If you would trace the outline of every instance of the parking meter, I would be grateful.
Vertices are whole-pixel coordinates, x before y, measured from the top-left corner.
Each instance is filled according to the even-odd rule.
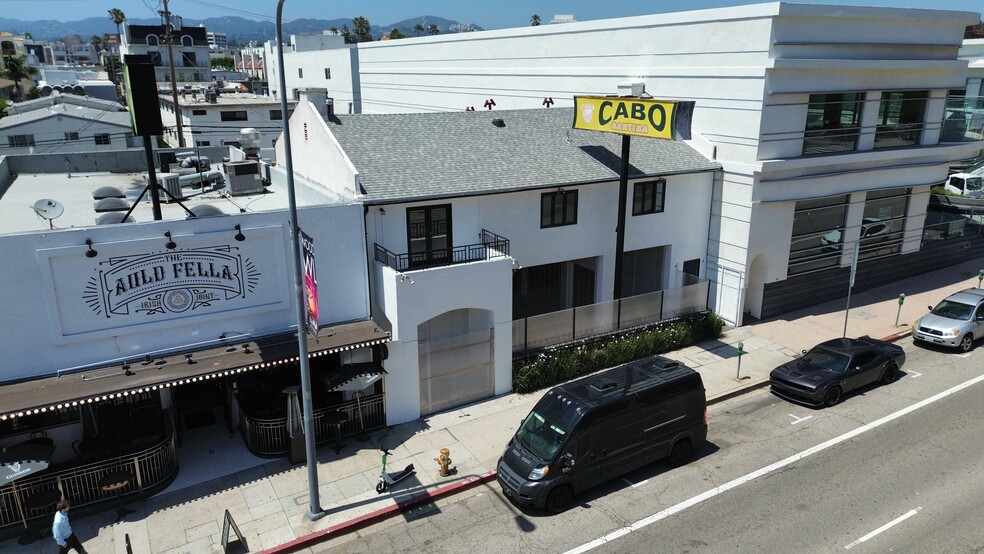
[[[898,304],[898,308],[897,315],[895,323],[895,325],[897,328],[900,315],[901,308],[905,300],[905,295],[906,294],[902,293],[899,295]],[[984,271],[982,271],[982,275],[984,275]]]
[[[984,281],[984,269],[980,269],[978,277],[979,281],[978,288],[981,288],[981,282]]]
[[[737,352],[736,352],[738,359],[738,363],[736,375],[736,379],[740,379],[740,372],[741,358],[744,353],[744,347],[743,342],[739,342],[737,346]]]

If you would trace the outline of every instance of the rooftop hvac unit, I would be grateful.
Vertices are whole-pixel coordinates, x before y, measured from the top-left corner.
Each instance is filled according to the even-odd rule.
[[[226,174],[227,174],[230,194],[234,196],[263,192],[264,188],[259,170],[259,164],[255,161],[243,161],[239,162],[229,162],[225,164]]]
[[[165,189],[171,196],[161,191],[158,192],[159,201],[170,202],[172,197],[178,200],[184,199],[181,187],[180,175],[176,173],[158,173],[156,176],[159,188]],[[145,183],[149,184],[147,175],[145,177]]]

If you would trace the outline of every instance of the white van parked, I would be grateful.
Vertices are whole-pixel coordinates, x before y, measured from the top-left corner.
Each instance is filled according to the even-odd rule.
[[[978,198],[984,196],[984,176],[968,173],[956,173],[948,176],[944,189],[952,193],[964,196]]]

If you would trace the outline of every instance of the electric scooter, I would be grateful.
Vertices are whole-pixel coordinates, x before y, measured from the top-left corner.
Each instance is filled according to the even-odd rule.
[[[386,464],[389,451],[384,448],[382,450],[382,467],[378,483],[375,490],[380,494],[386,491],[388,487],[415,473],[414,465],[411,463],[399,473],[386,473]]]

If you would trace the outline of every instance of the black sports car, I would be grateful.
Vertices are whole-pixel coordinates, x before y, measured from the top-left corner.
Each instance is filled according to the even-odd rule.
[[[819,344],[799,358],[774,369],[770,374],[771,389],[774,394],[789,400],[814,405],[832,406],[838,403],[844,394],[850,391],[879,381],[886,384],[895,381],[906,357],[902,348],[894,344],[864,336],[856,339],[846,338],[832,339]]]

